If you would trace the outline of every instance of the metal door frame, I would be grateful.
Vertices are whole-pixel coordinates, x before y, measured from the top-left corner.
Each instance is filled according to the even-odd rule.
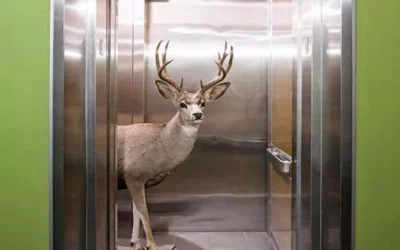
[[[302,29],[301,22],[297,21],[297,57],[294,61],[295,69],[293,91],[293,140],[292,184],[292,250],[317,250],[322,248],[323,237],[322,233],[321,202],[322,189],[327,185],[322,182],[322,163],[321,146],[318,142],[322,131],[314,131],[314,136],[302,134],[302,123],[296,121],[301,121],[303,109],[302,104],[302,53],[305,40],[301,33]],[[356,64],[355,59],[355,28],[356,0],[341,0],[341,32],[342,36],[341,43],[341,94],[340,107],[341,111],[340,152],[340,205],[341,209],[340,216],[340,249],[345,250],[354,249],[354,239],[355,177],[355,71]],[[309,184],[312,190],[310,200],[311,211],[301,211],[302,197],[301,188],[302,140],[303,136],[311,136],[312,144],[311,152],[314,160],[313,175]],[[322,55],[314,52],[318,51],[322,52],[322,43],[324,35],[321,28],[315,27],[313,40],[317,42],[314,46],[312,57],[314,62],[311,67],[319,67],[322,63]],[[311,239],[311,246],[303,246],[301,241],[303,233],[301,226],[302,218],[306,212],[311,212],[312,224],[309,232]],[[314,100],[310,111],[316,114],[320,113],[322,97],[314,96]],[[318,70],[313,68],[314,82],[318,79],[323,83],[324,72],[322,68]],[[271,114],[268,114],[268,146],[271,146]],[[302,0],[295,0],[298,6],[296,16],[302,16],[300,11]],[[323,6],[323,0],[313,0],[313,5]],[[315,126],[323,117],[318,118],[313,115]],[[320,162],[314,157],[320,154]],[[318,88],[319,84],[314,84],[312,88]],[[269,76],[271,73],[271,64],[269,64]],[[268,104],[270,113],[271,104],[269,99]],[[272,83],[270,77],[267,85]],[[314,93],[319,90],[313,89]],[[322,21],[323,14],[320,14]],[[268,187],[268,197],[270,192]],[[270,93],[270,87],[267,92]]]
[[[79,164],[83,169],[84,188],[78,191],[85,201],[85,216],[79,224],[79,232],[83,233],[76,240],[76,246],[82,250],[104,249],[114,250],[116,246],[115,228],[116,208],[116,178],[115,131],[116,65],[116,44],[115,40],[116,20],[116,0],[104,0],[102,20],[105,20],[105,31],[97,27],[96,16],[98,9],[98,0],[87,0],[80,4],[70,3],[65,0],[50,0],[50,7],[50,92],[50,112],[49,122],[50,146],[49,150],[50,174],[50,199],[49,215],[50,225],[49,245],[51,250],[66,250],[65,205],[64,201],[65,191],[66,154],[65,149],[65,122],[70,122],[65,119],[66,110],[65,97],[66,55],[72,55],[67,49],[66,29],[74,31],[83,41],[78,46],[80,54],[72,54],[85,66],[82,70],[84,77],[79,79],[80,94],[82,101],[79,110],[84,111],[84,121],[79,123],[79,130],[84,131],[84,146],[83,158],[79,158]],[[106,94],[101,100],[97,100],[97,91],[96,68],[100,60],[106,72],[105,86],[101,93]],[[100,152],[97,143],[107,143],[108,147],[105,166],[102,173],[106,180],[99,180],[97,163]],[[70,25],[65,21],[67,8],[76,10],[82,23],[82,16],[85,24],[83,29],[79,29]],[[98,141],[99,135],[97,130],[98,122],[97,106],[100,101],[106,104],[101,117],[106,119],[103,130],[105,137],[102,141]],[[103,184],[102,189],[107,190],[101,213],[98,209],[98,187]],[[97,220],[105,211],[108,218],[101,218],[105,228],[96,227]],[[80,43],[79,39],[76,43]]]

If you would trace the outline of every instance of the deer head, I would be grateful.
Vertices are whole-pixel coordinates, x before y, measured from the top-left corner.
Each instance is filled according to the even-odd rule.
[[[229,54],[227,52],[227,43],[226,41],[223,54],[218,53],[218,59],[216,62],[217,68],[216,77],[204,85],[200,79],[200,89],[194,93],[190,93],[183,88],[183,78],[181,79],[180,84],[169,76],[167,71],[167,67],[174,59],[167,61],[166,56],[168,48],[169,42],[167,42],[160,62],[159,48],[162,42],[161,40],[156,47],[156,63],[159,79],[155,81],[159,94],[165,99],[171,101],[178,110],[181,120],[186,123],[193,124],[198,124],[202,122],[204,116],[203,114],[203,110],[208,102],[214,101],[220,98],[227,90],[231,83],[229,82],[223,82],[232,66],[233,58],[233,48],[231,45]],[[229,60],[226,69],[223,65],[228,55],[229,55]]]

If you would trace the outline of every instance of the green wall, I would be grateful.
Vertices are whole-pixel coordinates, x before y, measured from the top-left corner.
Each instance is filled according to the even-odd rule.
[[[356,250],[391,250],[400,249],[400,160],[400,76],[400,0],[357,0],[357,6],[357,96],[356,169]]]
[[[14,1],[8,1],[2,0],[0,4],[0,28],[1,32],[0,47],[0,157],[1,161],[0,172],[0,250],[44,250],[48,249],[49,235],[49,112],[49,51],[50,31],[49,22],[50,18],[49,1],[34,1],[30,0]]]

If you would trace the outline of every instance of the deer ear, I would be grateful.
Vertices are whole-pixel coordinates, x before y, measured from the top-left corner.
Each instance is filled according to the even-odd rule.
[[[179,92],[170,84],[166,82],[160,80],[156,80],[155,83],[157,86],[158,91],[161,96],[165,99],[172,101],[176,100],[179,96]]]
[[[226,91],[231,84],[230,82],[221,82],[223,83],[219,83],[209,89],[205,92],[204,96],[206,99],[206,101],[214,101],[220,98]]]

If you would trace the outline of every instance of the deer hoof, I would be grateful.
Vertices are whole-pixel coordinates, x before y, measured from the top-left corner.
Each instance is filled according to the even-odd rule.
[[[144,250],[146,249],[142,248],[139,242],[135,243],[131,242],[130,245],[131,246],[133,250]]]

